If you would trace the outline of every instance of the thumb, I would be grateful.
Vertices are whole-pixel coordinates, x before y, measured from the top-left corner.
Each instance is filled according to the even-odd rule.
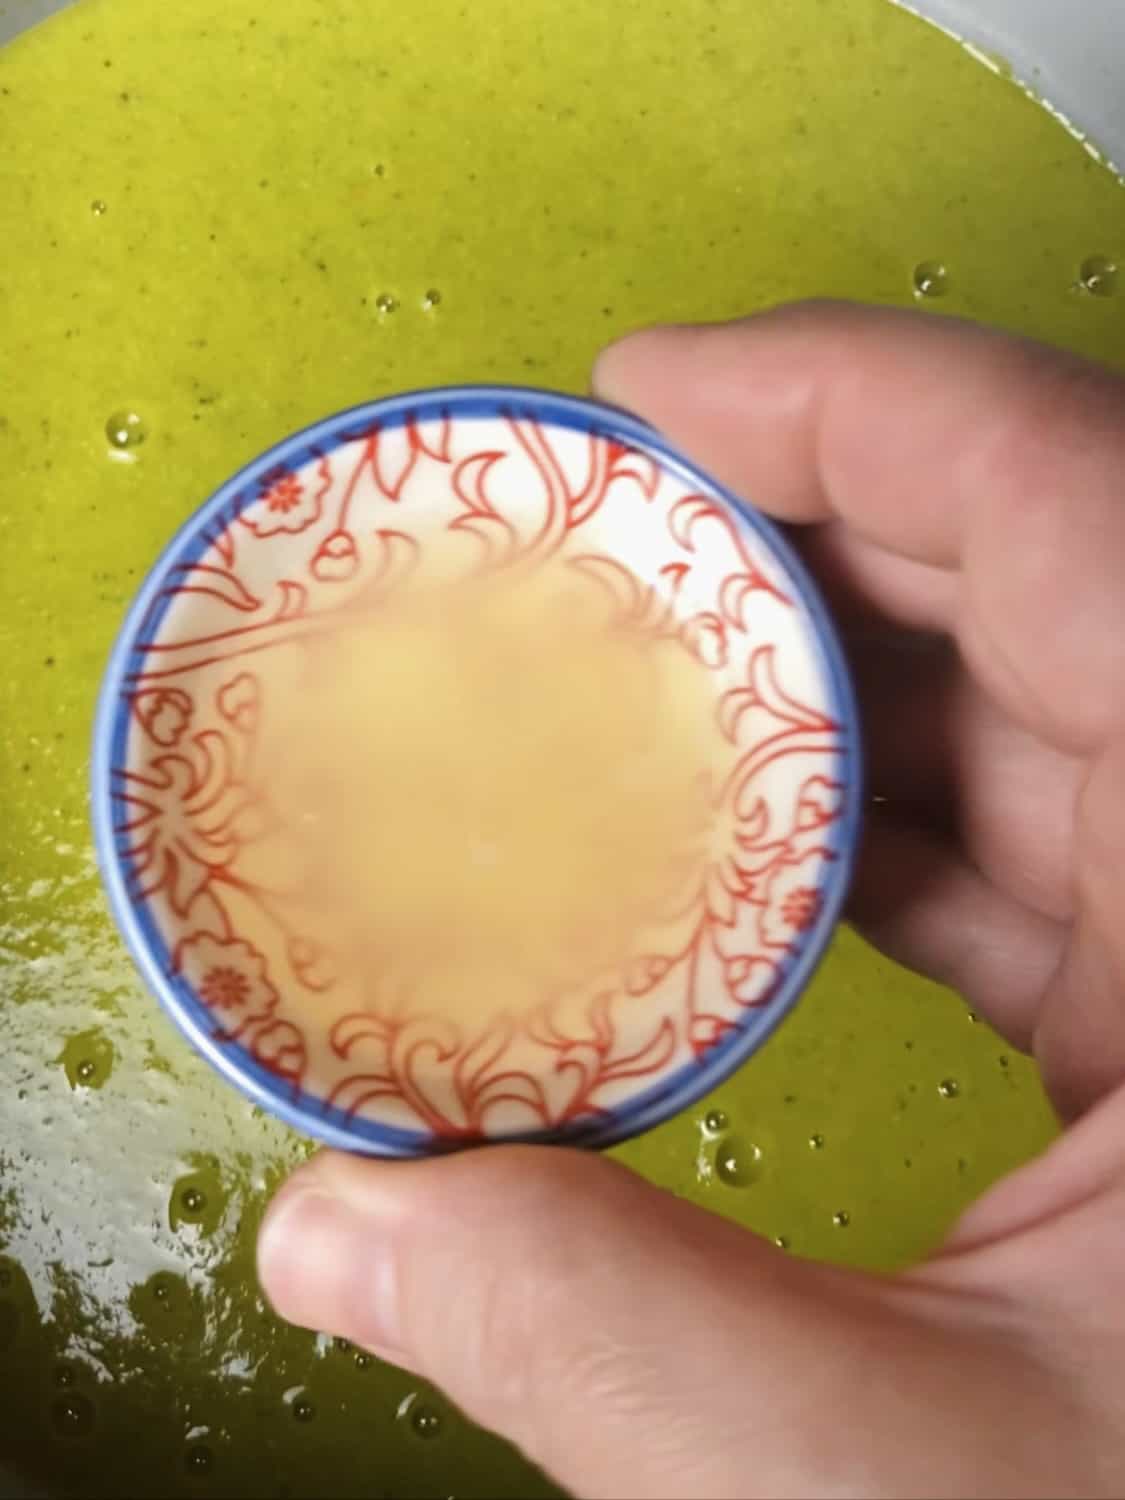
[[[918,1493],[918,1424],[932,1432],[934,1391],[951,1385],[945,1308],[921,1313],[910,1304],[944,1300],[933,1291],[800,1262],[736,1227],[659,1191],[607,1159],[554,1149],[496,1148],[423,1163],[378,1163],[326,1152],[295,1174],[270,1207],[259,1244],[259,1272],[265,1290],[281,1317],[361,1344],[439,1384],[471,1418],[501,1432],[576,1494],[634,1497]],[[913,1425],[895,1409],[905,1403],[916,1414]],[[873,1472],[872,1433],[880,1459]]]

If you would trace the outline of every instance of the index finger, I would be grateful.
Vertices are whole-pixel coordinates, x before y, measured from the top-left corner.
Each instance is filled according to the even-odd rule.
[[[906,568],[922,564],[957,575],[951,628],[981,680],[1020,720],[1068,750],[1090,751],[1125,725],[1125,379],[1070,356],[951,319],[840,304],[806,304],[725,326],[656,328],[630,336],[601,355],[594,384],[602,396],[638,411],[735,489],[781,520],[800,522],[835,520]]]

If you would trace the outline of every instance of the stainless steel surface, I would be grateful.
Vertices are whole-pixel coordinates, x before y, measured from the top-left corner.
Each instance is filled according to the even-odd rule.
[[[0,0],[0,45],[4,42],[63,7],[70,0]]]
[[[1125,170],[1125,4],[1120,0],[901,0],[909,6],[1009,66],[1037,97],[1048,102],[1120,169]]]

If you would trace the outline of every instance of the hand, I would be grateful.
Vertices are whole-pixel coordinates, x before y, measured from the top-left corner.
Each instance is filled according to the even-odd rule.
[[[853,915],[886,950],[960,989],[1015,1043],[1033,1048],[1061,1112],[1080,1121],[1043,1157],[1000,1184],[969,1211],[938,1258],[893,1280],[799,1262],[753,1236],[656,1190],[607,1160],[562,1151],[503,1148],[416,1165],[382,1165],[324,1153],[292,1178],[270,1209],[259,1250],[262,1284],[283,1317],[350,1338],[437,1381],[473,1418],[501,1431],[580,1496],[1120,1496],[1125,1480],[1125,877],[1125,383],[1105,371],[953,322],[843,307],[802,307],[724,327],[650,330],[609,349],[597,368],[599,393],[639,411],[729,484],[780,518],[805,525],[803,545],[846,630],[865,709],[875,808],[856,886]]]

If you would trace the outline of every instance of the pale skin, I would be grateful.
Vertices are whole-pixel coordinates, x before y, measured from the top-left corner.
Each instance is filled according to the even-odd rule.
[[[270,1207],[258,1253],[262,1285],[283,1318],[357,1341],[437,1382],[471,1417],[505,1434],[577,1496],[692,1497],[1120,1496],[1125,1490],[1125,650],[1125,381],[1105,370],[979,329],[912,315],[823,305],[792,308],[729,326],[649,329],[610,348],[596,366],[595,389],[647,418],[722,479],[777,517],[803,525],[804,547],[848,637],[868,734],[874,807],[853,898],[852,917],[888,953],[956,987],[1013,1043],[1032,1051],[1067,1129],[1057,1144],[972,1205],[935,1258],[893,1279],[808,1264],[647,1184],[606,1159],[549,1149],[499,1148],[416,1165],[376,1164],[325,1152],[297,1172]]]

